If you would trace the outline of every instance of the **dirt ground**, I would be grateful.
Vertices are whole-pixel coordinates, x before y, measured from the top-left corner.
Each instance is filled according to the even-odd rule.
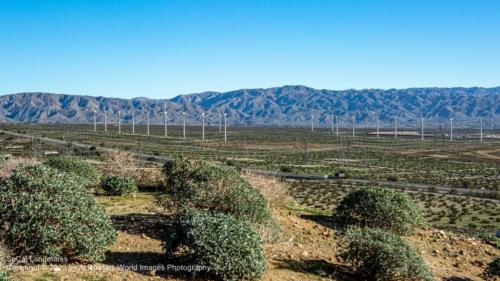
[[[41,281],[58,280],[111,281],[134,280],[192,280],[192,277],[165,270],[167,266],[164,260],[160,238],[161,234],[159,230],[165,218],[158,214],[154,206],[153,194],[141,193],[134,197],[103,197],[98,199],[112,215],[113,222],[119,231],[116,243],[110,247],[104,262],[92,265],[54,265],[21,267],[12,269],[11,273],[15,280],[32,280]],[[268,269],[262,280],[356,280],[351,274],[349,267],[339,261],[336,256],[340,249],[338,243],[340,237],[336,232],[334,222],[327,217],[317,215],[298,208],[289,208],[282,206],[273,206],[273,212],[283,230],[283,237],[279,242],[265,247],[265,251],[268,262]],[[423,257],[434,273],[437,280],[482,280],[480,275],[493,258],[500,255],[499,250],[478,240],[436,230],[421,230],[418,234],[405,238]],[[463,279],[444,279],[453,277]]]

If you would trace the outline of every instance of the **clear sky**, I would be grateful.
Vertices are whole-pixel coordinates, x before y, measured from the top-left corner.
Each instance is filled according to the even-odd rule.
[[[280,86],[288,84],[330,89],[365,88],[398,88],[432,86],[500,86],[500,0],[343,0],[244,0],[162,0],[65,0],[0,0],[0,94],[33,91],[111,96],[127,98],[141,96],[156,98],[167,98],[189,93]]]

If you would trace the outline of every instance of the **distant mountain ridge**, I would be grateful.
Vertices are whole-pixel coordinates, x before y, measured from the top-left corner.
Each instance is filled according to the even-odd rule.
[[[97,110],[98,121],[102,122],[104,118],[103,110],[106,110],[109,122],[115,121],[119,110],[124,123],[131,122],[133,113],[138,123],[144,123],[149,111],[151,124],[162,124],[164,119],[163,111],[166,102],[169,122],[180,124],[182,111],[187,113],[187,121],[191,124],[198,123],[201,117],[201,112],[207,112],[207,123],[212,124],[218,123],[218,112],[228,113],[228,123],[236,125],[263,126],[261,125],[302,126],[310,124],[311,114],[320,123],[325,123],[330,115],[338,116],[343,120],[350,120],[351,116],[356,116],[356,121],[373,124],[378,116],[382,122],[389,122],[395,117],[405,120],[416,120],[421,117],[444,120],[449,118],[462,119],[481,118],[500,119],[500,87],[490,88],[431,88],[340,90],[320,90],[302,86],[285,86],[263,89],[243,89],[223,93],[217,92],[207,92],[178,96],[171,99],[149,99],[144,97],[129,99],[98,97],[79,95],[44,93],[20,93],[0,96],[0,122],[17,123],[93,123],[93,108]]]

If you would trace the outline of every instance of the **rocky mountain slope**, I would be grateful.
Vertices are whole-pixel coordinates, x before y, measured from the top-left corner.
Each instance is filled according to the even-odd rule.
[[[0,96],[0,122],[47,123],[91,123],[93,119],[93,109],[96,108],[98,122],[103,122],[105,109],[110,122],[116,119],[120,110],[124,123],[131,122],[133,113],[138,123],[144,123],[149,111],[151,124],[159,124],[163,122],[164,105],[167,105],[169,123],[181,123],[181,112],[186,111],[188,123],[194,123],[200,120],[202,112],[207,112],[207,124],[217,124],[219,112],[228,113],[228,123],[235,125],[256,125],[309,126],[312,114],[317,122],[326,124],[331,114],[341,117],[341,122],[348,122],[354,114],[358,123],[373,124],[378,116],[382,122],[390,122],[394,116],[412,123],[421,117],[444,120],[451,118],[458,120],[477,118],[500,119],[500,87],[492,88],[419,88],[382,90],[378,89],[352,90],[335,91],[331,90],[319,90],[302,86],[286,86],[264,89],[244,89],[222,93],[210,92],[178,96],[171,99],[153,99],[143,98],[125,99],[63,94],[41,93],[22,93]]]

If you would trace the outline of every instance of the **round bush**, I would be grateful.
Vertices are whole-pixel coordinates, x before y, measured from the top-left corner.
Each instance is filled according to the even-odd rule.
[[[397,235],[379,229],[361,228],[355,227],[347,230],[345,238],[347,245],[345,251],[340,254],[340,258],[350,264],[362,280],[420,280],[433,281],[434,279],[432,274],[420,256],[403,240]]]
[[[56,169],[62,172],[69,173],[73,174],[88,180],[90,185],[93,185],[98,183],[100,175],[94,166],[87,162],[79,158],[72,156],[60,156],[49,159],[44,163],[45,165]]]
[[[499,277],[500,277],[500,257],[494,259],[488,266],[485,272],[485,277],[488,278],[493,279]]]
[[[14,171],[9,178],[0,181],[0,225],[4,226],[3,235],[8,245],[17,255],[31,255],[88,262],[102,260],[107,246],[115,240],[116,233],[108,216],[102,206],[98,204],[79,178],[67,173],[62,173],[52,168],[42,165],[22,167]]]
[[[101,186],[108,194],[117,195],[122,195],[127,194],[134,193],[138,191],[138,189],[135,183],[132,178],[108,175],[101,180]]]
[[[272,218],[269,211],[267,201],[261,193],[240,177],[236,171],[220,167],[205,161],[189,161],[181,159],[167,162],[164,166],[164,171],[166,175],[166,193],[169,195],[167,200],[160,201],[169,209],[177,210],[188,207],[213,212],[219,212],[231,215],[238,219],[252,223],[263,224],[267,224]]]
[[[179,258],[186,265],[196,265],[206,267],[206,272],[224,280],[240,280],[257,279],[262,276],[266,268],[266,262],[263,251],[262,241],[249,225],[230,216],[223,214],[212,214],[191,210],[177,216],[170,226],[170,230],[164,239],[164,248],[169,256],[175,256],[181,248],[185,255]]]
[[[8,281],[10,280],[9,276],[7,272],[0,271],[0,281]]]
[[[411,199],[406,194],[388,189],[370,187],[357,190],[347,195],[339,204],[334,211],[335,218],[346,224],[352,224],[361,226],[376,227],[391,231],[398,234],[409,234],[417,227],[425,224],[421,211]]]

